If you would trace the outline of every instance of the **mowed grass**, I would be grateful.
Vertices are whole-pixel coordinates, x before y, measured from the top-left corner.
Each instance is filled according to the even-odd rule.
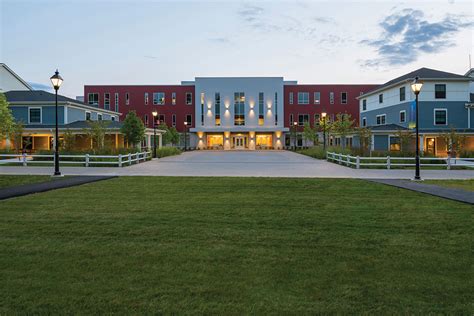
[[[473,297],[472,268],[472,206],[362,180],[320,179],[123,177],[0,202],[0,314],[116,314],[194,313],[217,314],[268,313],[291,314],[327,313],[340,314],[471,314]]]
[[[15,186],[33,183],[36,183],[48,181],[55,179],[57,179],[50,176],[38,175],[0,175],[0,189]]]
[[[474,191],[474,179],[471,179],[467,180],[425,180],[424,183],[437,185],[439,186],[457,189],[461,189],[469,191]]]

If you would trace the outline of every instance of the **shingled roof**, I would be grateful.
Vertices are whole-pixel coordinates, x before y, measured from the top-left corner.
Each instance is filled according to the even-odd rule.
[[[51,93],[41,90],[34,90],[30,91],[26,90],[15,90],[9,91],[4,93],[6,97],[8,102],[55,102],[55,94]],[[58,102],[67,102],[85,105],[84,103],[77,100],[60,95],[58,95]]]

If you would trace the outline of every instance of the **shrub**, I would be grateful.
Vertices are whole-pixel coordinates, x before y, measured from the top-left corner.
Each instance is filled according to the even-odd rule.
[[[160,158],[166,157],[169,156],[177,155],[181,154],[181,150],[175,147],[163,147],[159,149],[157,149],[157,157]]]
[[[323,148],[323,147],[318,146],[314,146],[307,149],[303,149],[297,150],[297,154],[298,153],[318,159],[325,159],[326,157],[326,153]]]

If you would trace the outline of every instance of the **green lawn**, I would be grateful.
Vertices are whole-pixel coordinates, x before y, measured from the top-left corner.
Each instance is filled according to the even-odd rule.
[[[473,297],[472,268],[472,206],[388,186],[357,180],[328,179],[196,178],[172,177],[123,177],[0,202],[0,314],[153,314],[157,313],[250,314],[308,314],[313,313],[360,314],[471,314]]]
[[[470,179],[468,180],[425,180],[424,183],[437,185],[450,188],[461,189],[470,191],[474,191],[474,179]]]
[[[34,175],[0,175],[0,189],[8,187],[26,184],[33,183],[49,181],[56,178],[50,177],[52,176]]]

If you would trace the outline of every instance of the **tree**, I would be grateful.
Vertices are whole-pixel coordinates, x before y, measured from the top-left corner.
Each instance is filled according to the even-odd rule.
[[[141,119],[137,117],[135,111],[129,112],[124,120],[121,128],[121,132],[124,136],[129,145],[136,146],[140,144],[145,135],[145,127]]]
[[[410,145],[411,141],[413,138],[413,133],[409,130],[407,130],[399,129],[396,134],[399,140],[400,146],[400,152],[403,154],[405,154],[409,152],[410,150]]]
[[[11,140],[13,141],[14,147],[17,152],[21,152],[23,148],[23,138],[24,128],[23,123],[24,122],[21,121],[14,123],[12,129],[10,133]],[[27,145],[29,144],[24,144]]]
[[[445,141],[448,153],[452,157],[456,157],[458,152],[461,151],[464,146],[466,140],[466,136],[458,133],[455,128],[451,126],[449,131],[442,134],[442,137]]]
[[[310,141],[314,144],[312,145],[317,145],[318,143],[318,133],[317,135],[318,130],[316,127],[314,128],[311,127],[309,122],[304,122],[303,136],[306,142],[309,140]]]
[[[84,132],[92,141],[92,148],[98,149],[99,150],[103,150],[105,146],[105,137],[107,129],[107,126],[111,123],[108,121],[88,121],[89,128],[85,129]]]
[[[370,129],[366,127],[360,127],[355,130],[355,132],[359,139],[359,146],[360,154],[363,156],[372,154],[371,153],[372,137],[372,133]]]
[[[75,145],[75,135],[68,129],[66,129],[63,134],[63,139],[62,146],[63,150],[67,152],[70,152],[74,149]]]
[[[157,128],[161,130],[166,131],[165,132],[162,137],[162,142],[164,145],[169,144],[175,145],[179,142],[180,136],[175,127],[168,127],[163,121]]]
[[[319,126],[319,131],[323,133],[323,137],[326,136],[326,138],[328,137],[332,129],[332,124],[328,117],[327,116],[325,117],[320,117]]]
[[[9,138],[11,135],[14,129],[15,122],[14,121],[13,115],[10,108],[6,98],[4,94],[0,92],[0,140],[3,140],[5,138]]]
[[[345,113],[343,114],[339,113],[336,115],[336,119],[332,124],[332,130],[341,137],[342,148],[345,148],[346,142],[346,136],[353,130],[354,122],[356,121],[352,120],[352,119],[350,114]]]

